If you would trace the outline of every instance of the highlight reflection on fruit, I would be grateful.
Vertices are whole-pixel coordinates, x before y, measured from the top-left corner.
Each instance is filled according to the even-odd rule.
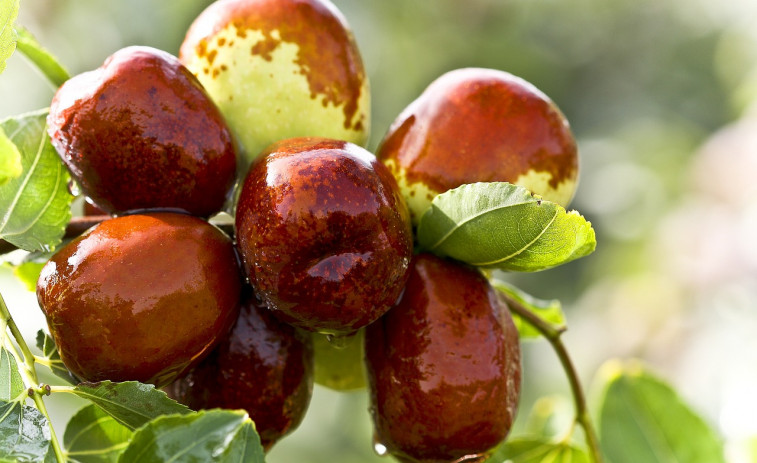
[[[43,268],[37,286],[37,297],[63,362],[69,370],[82,380],[140,381],[160,386],[170,382],[201,360],[228,331],[238,312],[241,284],[241,276],[231,240],[223,232],[199,218],[167,212],[125,216],[104,221],[59,250]]]
[[[399,303],[366,330],[365,346],[372,414],[377,441],[402,462],[452,462],[468,455],[472,461],[482,461],[490,450],[505,439],[514,421],[520,390],[520,352],[518,335],[507,307],[501,304],[488,282],[477,270],[427,254],[415,256],[406,289]]]
[[[576,144],[565,117],[551,100],[531,84],[504,71],[476,68],[467,68],[452,71],[440,76],[413,102],[394,121],[377,152],[377,157],[388,166],[397,179],[411,213],[415,226],[436,195],[463,184],[479,182],[510,182],[524,187],[550,201],[567,207],[575,192],[578,175],[578,156]]]
[[[267,305],[279,319],[308,330],[334,334],[351,333],[374,321],[391,307],[403,290],[412,253],[412,237],[408,214],[394,179],[385,167],[372,154],[356,145],[341,141],[319,138],[296,138],[282,141],[269,147],[251,168],[243,183],[236,210],[237,245],[251,282]]]
[[[367,141],[370,125],[370,98],[368,81],[356,43],[344,17],[329,0],[220,0],[211,4],[192,24],[181,47],[179,58],[199,79],[220,108],[243,148],[246,166],[258,157],[259,153],[271,143],[291,137],[318,136],[343,140],[361,145]]]

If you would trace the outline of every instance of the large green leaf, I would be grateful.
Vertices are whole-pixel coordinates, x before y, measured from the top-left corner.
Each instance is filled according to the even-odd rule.
[[[117,421],[132,430],[139,428],[148,422],[162,415],[173,414],[188,414],[193,412],[188,408],[169,398],[163,391],[156,389],[153,385],[145,384],[134,381],[116,383],[107,381],[96,383],[82,383],[74,387],[71,392],[83,398],[90,400]]]
[[[210,410],[187,415],[163,416],[148,424],[135,433],[131,443],[121,456],[120,462],[160,463],[170,461],[193,462],[202,463],[211,461],[219,463],[228,462],[264,463],[264,452],[253,423],[244,411]]]
[[[0,186],[0,237],[20,248],[30,251],[38,250],[49,251],[60,243],[67,224],[71,217],[70,205],[73,198],[67,188],[69,175],[51,144],[45,128],[46,110],[7,119],[0,122],[0,126],[21,153],[23,170],[22,174]]]
[[[543,320],[556,328],[564,327],[565,323],[565,318],[560,301],[556,299],[548,300],[538,299],[503,281],[495,279],[491,281],[492,286],[498,291],[502,293],[508,298],[512,299],[526,309],[530,311]],[[521,339],[532,339],[540,337],[541,333],[526,322],[521,317],[515,313],[511,312],[517,329]]]
[[[556,442],[535,438],[514,438],[507,441],[498,447],[489,459],[484,463],[590,463],[588,456],[584,451],[568,443],[562,442]]]
[[[71,373],[62,362],[60,355],[53,339],[42,330],[39,330],[36,338],[36,346],[41,350],[44,357],[46,357],[49,363],[49,367],[54,374],[71,384],[75,384],[79,382]]]
[[[32,61],[37,67],[50,81],[55,87],[59,87],[69,78],[69,74],[65,69],[53,55],[37,41],[35,37],[26,29],[22,27],[17,27],[17,41],[16,45],[19,51]]]
[[[16,46],[16,32],[14,28],[19,8],[19,0],[0,0],[0,74],[5,70],[7,60],[13,53]]]
[[[4,346],[0,346],[0,400],[8,402],[15,400],[25,392],[26,388],[22,378],[15,358]]]
[[[711,428],[687,405],[669,385],[651,374],[638,362],[630,362],[623,364],[618,361],[611,361],[602,368],[599,375],[603,388],[599,412],[598,428],[602,450],[610,463],[667,462],[692,463],[725,463],[722,444]]]
[[[133,432],[119,423],[112,417],[91,403],[79,410],[71,419],[66,428],[63,441],[67,456],[71,462],[86,463],[116,463],[120,455],[126,448],[132,436]]]
[[[421,247],[436,254],[453,258],[475,266],[512,271],[530,272],[542,270],[566,263],[589,254],[594,251],[596,245],[595,234],[589,222],[576,212],[568,212],[562,207],[534,196],[524,188],[503,182],[467,184],[435,196],[431,206],[421,218],[418,229],[418,240]]]
[[[0,185],[2,185],[14,178],[20,176],[23,170],[21,162],[21,154],[16,146],[6,135],[0,126]]]
[[[20,463],[29,462],[38,462],[47,460],[52,452],[50,442],[51,434],[46,418],[35,408],[24,405],[17,402],[0,402],[0,460],[12,461]]]

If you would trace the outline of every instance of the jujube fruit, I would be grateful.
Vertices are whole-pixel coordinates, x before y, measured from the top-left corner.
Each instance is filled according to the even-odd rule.
[[[313,348],[309,334],[298,330],[277,320],[250,290],[246,292],[237,321],[231,331],[210,354],[184,377],[171,384],[167,390],[170,396],[194,410],[215,408],[242,409],[246,410],[254,422],[264,448],[268,449],[283,436],[293,431],[301,422],[309,405],[313,386]]]
[[[37,288],[37,297],[64,364],[76,376],[85,381],[122,381],[133,380],[160,385],[167,384],[196,364],[228,331],[238,312],[242,278],[232,242],[223,232],[199,218],[174,212],[123,216],[104,221],[59,250],[42,269]]]
[[[296,138],[274,143],[250,169],[243,183],[236,210],[236,231],[237,245],[251,283],[274,314],[282,320],[308,330],[333,334],[353,332],[377,319],[396,301],[404,286],[412,253],[412,237],[408,213],[393,177],[374,155],[356,145],[342,141],[319,138]]]
[[[377,152],[377,157],[388,165],[397,179],[416,225],[436,195],[464,184],[480,182],[508,182],[522,186],[550,201],[567,207],[576,189],[578,173],[578,155],[576,143],[566,118],[547,96],[531,84],[504,71],[478,68],[453,70],[439,77],[397,117],[386,134]]]
[[[180,49],[179,58],[199,79],[217,103],[242,146],[246,165],[258,157],[260,152],[273,142],[291,137],[318,136],[343,140],[362,145],[367,141],[370,124],[370,97],[368,79],[354,38],[344,17],[329,0],[221,0],[213,3],[194,20]]]
[[[520,391],[520,353],[518,335],[507,307],[500,303],[490,284],[477,270],[427,254],[415,256],[404,294],[399,303],[366,330],[365,347],[372,415],[377,442],[386,447],[388,452],[403,462],[452,462],[466,456],[472,461],[482,461],[490,450],[505,439],[513,424]]]
[[[207,217],[221,210],[236,178],[236,153],[233,138],[220,112],[195,77],[170,54],[153,48],[133,46],[118,51],[109,57],[100,68],[71,78],[59,88],[53,99],[47,120],[49,133],[53,145],[82,191],[97,207],[110,214],[150,208],[178,209],[200,216]]]

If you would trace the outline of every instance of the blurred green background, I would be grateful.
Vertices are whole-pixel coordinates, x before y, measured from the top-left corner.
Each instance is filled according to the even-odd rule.
[[[499,68],[529,80],[552,98],[567,116],[578,139],[582,167],[579,191],[572,206],[591,220],[597,233],[598,250],[589,257],[554,270],[509,278],[537,297],[562,299],[570,324],[565,339],[587,387],[599,366],[609,358],[641,358],[670,383],[725,439],[730,462],[752,462],[747,447],[757,434],[757,251],[757,2],[750,0],[382,0],[334,0],[352,26],[371,79],[373,103],[373,130],[370,147],[374,149],[392,121],[434,78],[451,69],[469,66]],[[152,45],[176,54],[188,25],[209,1],[22,0],[19,23],[30,29],[74,74],[100,66],[104,58],[125,45]],[[277,445],[269,456],[269,462],[365,462],[373,459],[366,393],[339,394],[316,387],[311,409],[300,429]],[[0,118],[47,106],[55,90],[16,53],[0,79]],[[567,382],[547,343],[535,342],[524,345],[525,382],[518,427],[522,426],[535,400],[543,395],[569,398]],[[0,272],[3,294],[30,339],[43,322],[33,294],[16,284],[6,268]],[[58,430],[76,404],[53,397]]]

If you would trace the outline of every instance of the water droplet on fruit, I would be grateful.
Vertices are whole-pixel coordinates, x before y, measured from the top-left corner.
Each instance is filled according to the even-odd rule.
[[[388,455],[388,450],[386,446],[379,441],[377,436],[374,433],[373,440],[373,449],[376,454],[380,457],[384,457],[384,456]]]
[[[81,190],[77,182],[75,182],[72,178],[68,183],[67,188],[69,192],[72,196],[78,196],[81,194]]]

